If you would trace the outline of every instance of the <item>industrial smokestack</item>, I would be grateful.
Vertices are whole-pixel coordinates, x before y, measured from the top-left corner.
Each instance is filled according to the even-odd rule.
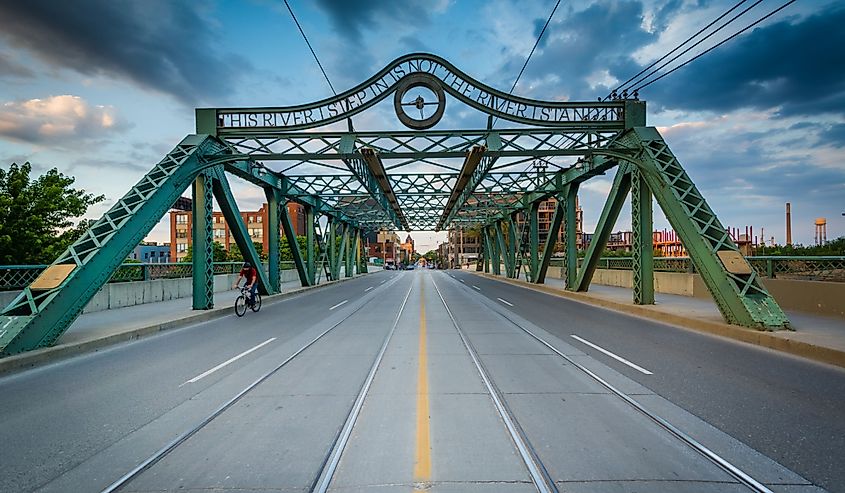
[[[786,246],[792,246],[791,225],[791,204],[787,202],[786,205]]]

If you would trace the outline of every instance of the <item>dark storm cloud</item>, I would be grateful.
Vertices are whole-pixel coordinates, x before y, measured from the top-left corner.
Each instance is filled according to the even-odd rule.
[[[170,94],[188,104],[213,101],[228,94],[234,87],[239,69],[248,68],[248,64],[234,55],[222,53],[215,46],[214,33],[193,2],[106,0],[81,0],[69,2],[58,2],[51,0],[0,0],[0,16],[3,20],[3,29],[0,33],[11,45],[29,50],[40,59],[52,66],[72,69],[86,75],[102,75],[126,78],[142,86]]]
[[[384,28],[386,24],[405,24],[416,27],[429,22],[429,16],[427,10],[428,3],[423,0],[415,1],[375,0],[317,0],[318,5],[327,12],[337,32],[343,36],[357,43],[361,43],[363,31],[376,28]]]
[[[845,34],[845,7],[839,5],[802,19],[788,19],[757,29],[726,44],[646,89],[643,96],[666,108],[725,111],[741,108],[767,109],[779,107],[783,116],[845,112]]]
[[[638,48],[654,41],[656,36],[642,29],[643,7],[639,1],[623,1],[613,3],[601,2],[593,4],[583,10],[566,14],[559,12],[554,16],[561,21],[552,21],[544,37],[549,37],[543,49],[535,53],[525,73],[526,79],[541,80],[549,74],[557,75],[561,80],[555,84],[563,89],[571,99],[593,99],[602,94],[591,88],[587,80],[590,75],[602,70],[608,70],[612,73],[630,69],[635,66],[628,55]],[[503,65],[502,73],[517,73],[524,60],[512,58]],[[560,95],[543,91],[546,98]],[[543,20],[536,29],[538,35],[541,28]]]

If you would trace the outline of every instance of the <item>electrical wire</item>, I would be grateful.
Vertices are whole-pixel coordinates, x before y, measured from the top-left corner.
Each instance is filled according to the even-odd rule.
[[[689,60],[667,72],[658,77],[635,88],[634,91],[638,91],[654,83],[676,71],[733,39],[759,24],[797,1],[798,0],[790,0],[778,8],[749,25],[717,44],[713,46]]]
[[[638,73],[616,87],[605,98],[605,100],[611,97],[612,94],[620,90],[629,83],[668,57],[704,32],[747,1],[749,0],[740,0],[738,3],[695,33],[670,51],[644,68]]]
[[[756,2],[733,17],[703,38],[698,41],[680,53],[650,72],[646,75],[641,77],[632,83],[630,87],[636,86],[655,74],[705,41],[725,28],[739,18],[761,3],[764,0],[757,0]]]
[[[545,32],[561,2],[561,0],[557,0],[557,1],[551,12],[538,37],[516,78],[511,88],[508,93],[510,96],[514,90],[525,70],[529,62],[541,40]],[[499,119],[495,118],[490,128],[492,128]]]
[[[309,49],[319,67],[327,82],[334,96],[338,96],[333,86],[316,53],[303,30],[292,9],[287,0],[283,0],[285,5],[287,8]]]

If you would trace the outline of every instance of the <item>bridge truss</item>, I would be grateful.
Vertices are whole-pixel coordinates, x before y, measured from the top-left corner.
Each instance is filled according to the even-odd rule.
[[[551,196],[557,203],[547,238],[565,237],[563,278],[567,290],[586,291],[621,210],[629,195],[632,204],[634,303],[653,304],[652,212],[654,198],[679,236],[727,322],[764,330],[788,328],[789,322],[656,129],[646,126],[645,102],[634,100],[598,102],[546,102],[511,96],[482,84],[435,55],[413,54],[398,58],[366,82],[333,98],[301,106],[278,108],[217,108],[196,110],[197,134],[187,136],[0,314],[0,352],[11,354],[54,344],[127,256],[189,187],[193,194],[193,308],[200,310],[213,308],[212,203],[215,199],[246,261],[261,264],[229,186],[227,175],[234,175],[263,189],[269,206],[269,267],[259,272],[262,295],[280,292],[279,242],[288,241],[302,286],[316,284],[319,257],[325,259],[327,277],[334,279],[367,271],[361,234],[374,230],[441,230],[455,226],[478,227],[482,238],[484,271],[515,278],[523,266],[529,282],[543,283],[555,243],[540,244],[538,205]],[[581,183],[612,171],[616,176],[581,267],[577,268],[575,201]],[[355,131],[350,118],[392,95],[397,116],[411,131]],[[462,103],[489,115],[487,128],[470,130],[430,130],[444,114],[446,92]],[[434,94],[438,108],[433,115],[414,119],[405,112],[404,96],[420,86]],[[306,247],[300,250],[286,206],[291,201],[302,204],[306,217]],[[513,128],[494,129],[493,117],[512,122]],[[347,120],[347,131],[325,130],[327,126]],[[526,217],[527,230],[523,236],[517,229],[517,216]],[[320,217],[327,226],[320,235]],[[463,160],[459,168],[447,162]]]

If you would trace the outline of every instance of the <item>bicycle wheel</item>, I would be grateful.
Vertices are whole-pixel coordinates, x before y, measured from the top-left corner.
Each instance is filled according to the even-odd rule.
[[[260,294],[256,293],[254,297],[253,303],[250,308],[251,308],[253,312],[257,312],[260,310],[261,306],[261,299]]]
[[[235,312],[238,317],[242,317],[246,312],[247,307],[245,298],[242,294],[236,298],[235,303]]]

